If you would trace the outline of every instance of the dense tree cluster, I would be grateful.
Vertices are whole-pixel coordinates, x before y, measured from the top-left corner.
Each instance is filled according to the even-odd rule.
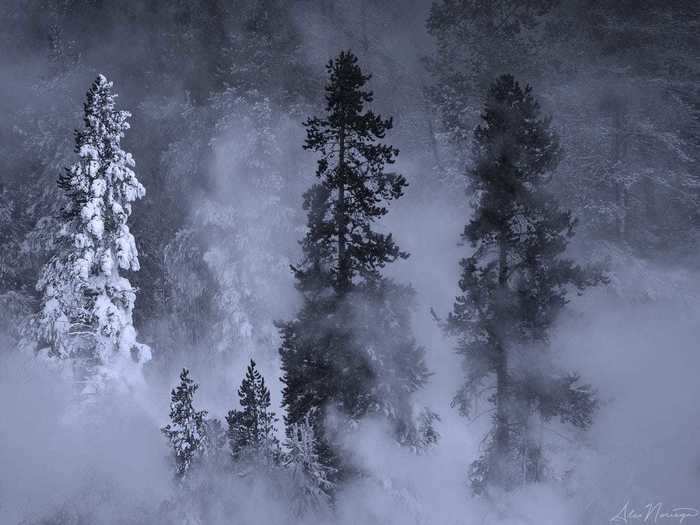
[[[226,455],[221,455],[223,429],[217,418],[207,418],[208,411],[194,409],[194,395],[200,386],[189,377],[189,370],[183,369],[180,374],[180,384],[171,392],[170,422],[161,429],[171,448],[175,477],[182,486],[194,490],[206,469],[214,467],[225,473],[253,477],[261,473],[274,474],[289,478],[298,515],[330,505],[334,485],[331,479],[332,469],[324,464],[318,454],[319,442],[309,415],[301,422],[291,426],[282,448],[277,437],[276,416],[270,409],[270,393],[261,374],[256,368],[255,362],[251,360],[238,390],[239,408],[230,410],[226,417],[227,429],[225,433],[231,452]]]
[[[468,477],[476,494],[558,477],[546,433],[568,428],[575,443],[593,423],[599,400],[586,379],[559,366],[552,336],[572,294],[611,281],[622,264],[664,256],[696,264],[700,225],[698,38],[695,3],[567,0],[450,0],[389,2],[336,0],[285,2],[280,0],[108,2],[89,0],[8,0],[0,46],[11,56],[32,65],[26,94],[7,93],[0,101],[5,126],[0,129],[0,339],[44,357],[70,373],[83,402],[114,389],[134,393],[144,386],[144,368],[168,374],[183,361],[221,371],[235,359],[251,356],[234,404],[221,420],[196,406],[197,385],[184,368],[171,395],[169,423],[161,429],[170,447],[174,473],[181,490],[209,490],[203,479],[211,472],[253,481],[265,475],[291,488],[297,514],[333,507],[337,489],[367,474],[347,446],[367,419],[387,427],[393,444],[423,454],[439,442],[439,415],[420,403],[431,376],[425,353],[412,328],[417,294],[391,272],[410,257],[395,240],[389,209],[398,202],[413,213],[438,194],[470,211],[461,238],[465,246],[452,311],[440,324],[463,360],[462,382],[452,404],[468,419],[491,415],[480,456],[472,459]],[[431,56],[406,61],[415,28],[393,31],[417,14],[435,46]],[[119,80],[124,100],[135,114],[121,110],[103,69]],[[92,79],[82,112],[83,125],[71,138],[70,129],[80,120],[80,95]],[[260,370],[279,371],[279,382],[266,382]],[[611,260],[608,273],[592,262],[603,256]]]
[[[692,51],[698,44],[697,33],[687,21],[698,13],[692,3],[634,2],[599,2],[547,0],[482,2],[442,0],[433,2],[427,27],[436,40],[438,52],[430,59],[430,69],[437,80],[429,94],[441,118],[441,127],[450,142],[460,145],[454,158],[457,165],[471,158],[467,146],[479,118],[480,97],[495,76],[507,72],[537,84],[547,107],[556,108],[556,125],[565,154],[554,189],[580,218],[582,234],[597,240],[609,240],[642,254],[651,249],[675,250],[683,257],[698,232],[698,181],[693,165],[698,153],[697,131],[698,127],[697,90],[698,66]]]

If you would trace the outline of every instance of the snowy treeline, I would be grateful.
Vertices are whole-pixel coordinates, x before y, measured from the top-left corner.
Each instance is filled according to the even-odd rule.
[[[411,0],[389,3],[366,0],[199,2],[106,3],[83,0],[10,0],[0,42],[10,51],[1,60],[5,116],[0,153],[0,343],[19,373],[1,369],[0,394],[23,391],[23,373],[64,403],[49,418],[55,400],[42,401],[44,421],[55,421],[58,435],[80,428],[100,453],[150,465],[156,489],[148,502],[112,475],[119,467],[91,458],[76,494],[47,496],[36,509],[1,498],[13,485],[0,476],[0,513],[8,507],[13,521],[24,524],[280,522],[407,522],[592,522],[620,510],[596,483],[601,465],[626,453],[606,435],[630,437],[615,426],[618,401],[643,420],[643,404],[686,397],[669,384],[655,396],[631,402],[610,376],[629,345],[655,353],[635,335],[641,310],[685,349],[696,333],[700,184],[697,172],[699,116],[697,10],[691,2],[650,2]],[[657,415],[659,442],[688,456],[686,438],[672,429],[700,430],[698,410],[685,407],[683,424]],[[654,497],[646,487],[664,484],[685,495],[699,480],[691,471],[671,481],[659,466],[659,483],[623,483],[628,498]],[[15,413],[32,414],[22,401],[8,407],[7,448],[0,456],[14,465],[13,448],[25,450]],[[608,323],[614,309],[631,312],[618,331]],[[679,312],[670,324],[645,310]],[[562,509],[589,499],[573,519]],[[641,356],[648,382],[655,358]],[[125,494],[139,505],[117,511]],[[553,512],[553,517],[526,500],[531,496]]]

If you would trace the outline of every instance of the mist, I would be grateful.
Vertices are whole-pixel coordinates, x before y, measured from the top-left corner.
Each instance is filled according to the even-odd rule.
[[[0,523],[28,525],[290,523],[581,525],[615,522],[691,523],[700,520],[700,381],[700,261],[700,187],[697,172],[699,14],[691,2],[637,4],[609,2],[499,2],[480,10],[474,2],[339,0],[284,2],[127,2],[121,7],[93,1],[6,0],[0,26],[0,246]],[[595,394],[597,409],[588,428],[572,428],[556,417],[541,420],[538,439],[546,456],[545,477],[513,487],[493,486],[480,495],[470,487],[470,465],[484,453],[494,422],[493,399],[483,394],[467,418],[456,399],[472,366],[456,351],[461,339],[446,329],[465,274],[460,261],[480,253],[465,237],[465,227],[483,204],[471,181],[481,152],[473,143],[490,84],[505,72],[530,85],[558,137],[563,154],[543,188],[577,220],[565,254],[576,264],[604,269],[605,278],[585,291],[569,286],[566,304],[547,327],[546,343],[535,355],[524,341],[514,341],[511,362],[535,371],[541,362],[577,375]],[[308,190],[320,181],[319,153],[304,148],[308,118],[326,113],[327,62],[352,49],[374,95],[369,108],[394,122],[381,141],[400,150],[384,172],[404,175],[407,185],[371,228],[390,237],[410,256],[377,266],[384,282],[408,286],[394,309],[388,300],[343,299],[348,312],[389,310],[406,339],[423,351],[427,380],[413,390],[387,372],[404,366],[401,355],[387,354],[365,362],[372,389],[407,392],[399,404],[350,416],[332,403],[308,411],[328,436],[339,465],[352,465],[320,500],[308,506],[291,457],[297,421],[290,410],[284,324],[303,320],[310,298],[299,273],[309,262],[308,237],[313,218]],[[30,336],[46,300],[39,276],[65,248],[67,195],[55,180],[80,157],[72,130],[81,129],[86,91],[99,73],[112,83],[117,107],[133,114],[120,146],[135,157],[134,172],[146,191],[126,215],[138,251],[139,271],[121,271],[135,297],[120,313],[153,358],[140,364],[140,381],[85,397],[72,360],[47,358]],[[268,387],[280,457],[273,466],[230,459],[229,441],[203,457],[182,482],[171,444],[161,430],[170,420],[179,373],[186,367],[197,386],[192,405],[226,427],[230,411],[243,410],[238,392],[252,359]],[[432,414],[430,438],[413,442],[397,436],[396,426],[417,430],[394,413]],[[346,318],[348,338],[375,333],[369,315]],[[395,341],[385,333],[374,343],[392,349]],[[513,9],[503,21],[497,6]]]

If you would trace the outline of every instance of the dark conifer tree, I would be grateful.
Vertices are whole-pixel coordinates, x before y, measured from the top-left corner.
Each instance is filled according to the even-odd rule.
[[[386,214],[389,202],[402,196],[407,183],[402,175],[384,170],[394,161],[399,150],[381,141],[393,124],[365,107],[374,99],[365,86],[370,77],[362,72],[354,55],[344,51],[327,65],[329,79],[326,88],[326,113],[305,121],[307,136],[304,148],[320,154],[316,174],[319,180],[304,195],[304,208],[308,214],[308,231],[302,242],[304,258],[301,265],[293,268],[304,303],[296,319],[282,326],[283,401],[287,411],[287,428],[300,423],[312,411],[321,461],[343,476],[337,451],[332,448],[334,430],[323,422],[325,410],[332,409],[345,418],[356,420],[370,413],[383,413],[394,423],[399,441],[412,441],[416,436],[411,421],[410,395],[424,383],[428,374],[423,359],[424,352],[410,335],[410,307],[413,291],[382,277],[380,270],[387,264],[409,255],[399,249],[391,235],[374,231],[374,223]]]
[[[472,484],[477,493],[489,484],[509,488],[521,483],[541,479],[544,472],[541,445],[533,435],[533,427],[556,417],[579,428],[587,428],[591,423],[596,402],[590,388],[578,384],[578,375],[558,373],[547,356],[548,338],[553,322],[567,302],[567,293],[572,287],[581,290],[600,281],[603,277],[597,270],[576,265],[563,256],[576,225],[569,211],[562,210],[547,189],[548,182],[562,154],[556,136],[550,128],[550,118],[543,117],[529,86],[523,88],[509,75],[503,75],[492,84],[487,96],[481,124],[474,133],[474,164],[468,175],[475,200],[473,214],[463,233],[463,239],[474,247],[473,255],[461,261],[460,295],[447,322],[447,330],[459,337],[458,352],[464,356],[467,378],[455,401],[465,415],[470,415],[475,401],[485,390],[493,393],[488,399],[493,405],[493,425],[484,455],[472,464]]]
[[[270,410],[271,403],[269,390],[265,384],[264,379],[257,369],[255,362],[251,359],[245,376],[238,391],[239,401],[242,410],[230,410],[226,418],[228,425],[228,436],[232,454],[235,460],[261,460],[271,465],[278,461],[280,454],[279,442],[275,434],[275,423],[277,419],[274,412]]]
[[[196,411],[193,405],[193,397],[198,387],[189,376],[189,370],[183,369],[180,375],[180,383],[171,393],[170,416],[170,423],[160,430],[168,439],[172,448],[175,462],[176,477],[181,480],[185,478],[194,464],[207,454],[208,444],[205,419],[207,410]]]

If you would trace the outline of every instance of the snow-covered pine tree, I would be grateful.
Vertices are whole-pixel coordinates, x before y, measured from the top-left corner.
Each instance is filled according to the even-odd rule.
[[[111,381],[124,385],[138,384],[142,379],[141,366],[152,357],[149,347],[137,342],[132,319],[135,291],[119,270],[135,271],[139,269],[138,253],[127,223],[134,201],[144,196],[145,191],[133,172],[134,162],[132,156],[121,148],[120,142],[129,127],[130,112],[115,109],[115,96],[112,92],[112,83],[100,74],[90,87],[84,107],[84,129],[75,132],[75,149],[80,159],[59,176],[58,183],[68,200],[63,215],[64,223],[57,253],[43,268],[37,287],[42,294],[41,307],[31,324],[32,339],[38,343],[37,351],[45,351],[49,356],[72,360],[77,381],[83,384],[82,393],[89,394],[98,391]]]
[[[296,513],[300,515],[308,511],[326,506],[331,502],[331,495],[335,489],[331,479],[334,473],[332,467],[324,465],[318,451],[319,444],[315,433],[313,419],[308,413],[299,423],[292,424],[288,429],[288,436],[285,442],[286,451],[284,464],[290,471],[296,486],[297,495],[296,502]]]
[[[399,441],[416,434],[411,430],[413,415],[410,398],[427,380],[424,352],[411,335],[410,325],[412,290],[383,277],[380,271],[386,264],[409,256],[395,244],[391,234],[376,232],[373,224],[387,213],[387,203],[402,196],[407,181],[401,174],[385,171],[386,165],[394,162],[398,149],[381,142],[392,123],[366,108],[374,96],[364,88],[370,77],[362,72],[352,52],[342,52],[326,66],[330,77],[326,87],[326,115],[305,121],[307,136],[304,148],[320,153],[316,173],[320,180],[304,194],[304,208],[307,212],[308,230],[302,242],[304,258],[301,266],[293,268],[304,302],[296,319],[281,326],[282,340],[281,352],[284,385],[283,402],[287,410],[287,426],[301,423],[308,414],[323,420],[327,409],[341,416],[338,421],[352,424],[367,415],[376,414],[389,420]],[[341,428],[318,420],[314,424],[321,460],[341,477],[352,471],[351,465],[342,465],[333,435]]]
[[[180,374],[180,384],[171,393],[170,416],[170,423],[161,428],[161,432],[166,436],[172,449],[175,463],[176,478],[180,480],[186,478],[192,467],[207,454],[208,444],[206,418],[207,410],[196,411],[193,405],[193,396],[199,386],[190,378],[188,369],[184,368]]]
[[[587,428],[591,423],[596,401],[589,387],[578,383],[579,375],[561,373],[553,365],[548,353],[549,332],[558,314],[567,303],[567,293],[572,288],[582,290],[601,281],[603,277],[598,270],[578,266],[563,256],[576,224],[570,213],[560,208],[546,186],[561,156],[557,138],[550,128],[550,119],[543,117],[529,86],[523,87],[510,75],[503,75],[494,82],[488,92],[481,124],[474,133],[475,164],[468,174],[475,199],[473,216],[465,228],[462,238],[475,248],[473,255],[461,261],[460,295],[447,322],[447,330],[459,338],[457,350],[465,359],[466,381],[454,400],[465,415],[471,416],[474,402],[485,392],[493,393],[487,398],[493,405],[493,424],[483,456],[472,464],[472,484],[477,493],[489,485],[511,488],[524,482],[540,480],[543,475],[543,452],[539,438],[541,425],[556,417],[579,428]]]
[[[260,461],[269,466],[278,462],[280,455],[279,442],[275,434],[275,423],[277,419],[274,412],[270,410],[270,393],[261,374],[256,368],[255,362],[251,359],[244,378],[238,391],[240,410],[230,410],[227,416],[229,442],[234,461]]]

